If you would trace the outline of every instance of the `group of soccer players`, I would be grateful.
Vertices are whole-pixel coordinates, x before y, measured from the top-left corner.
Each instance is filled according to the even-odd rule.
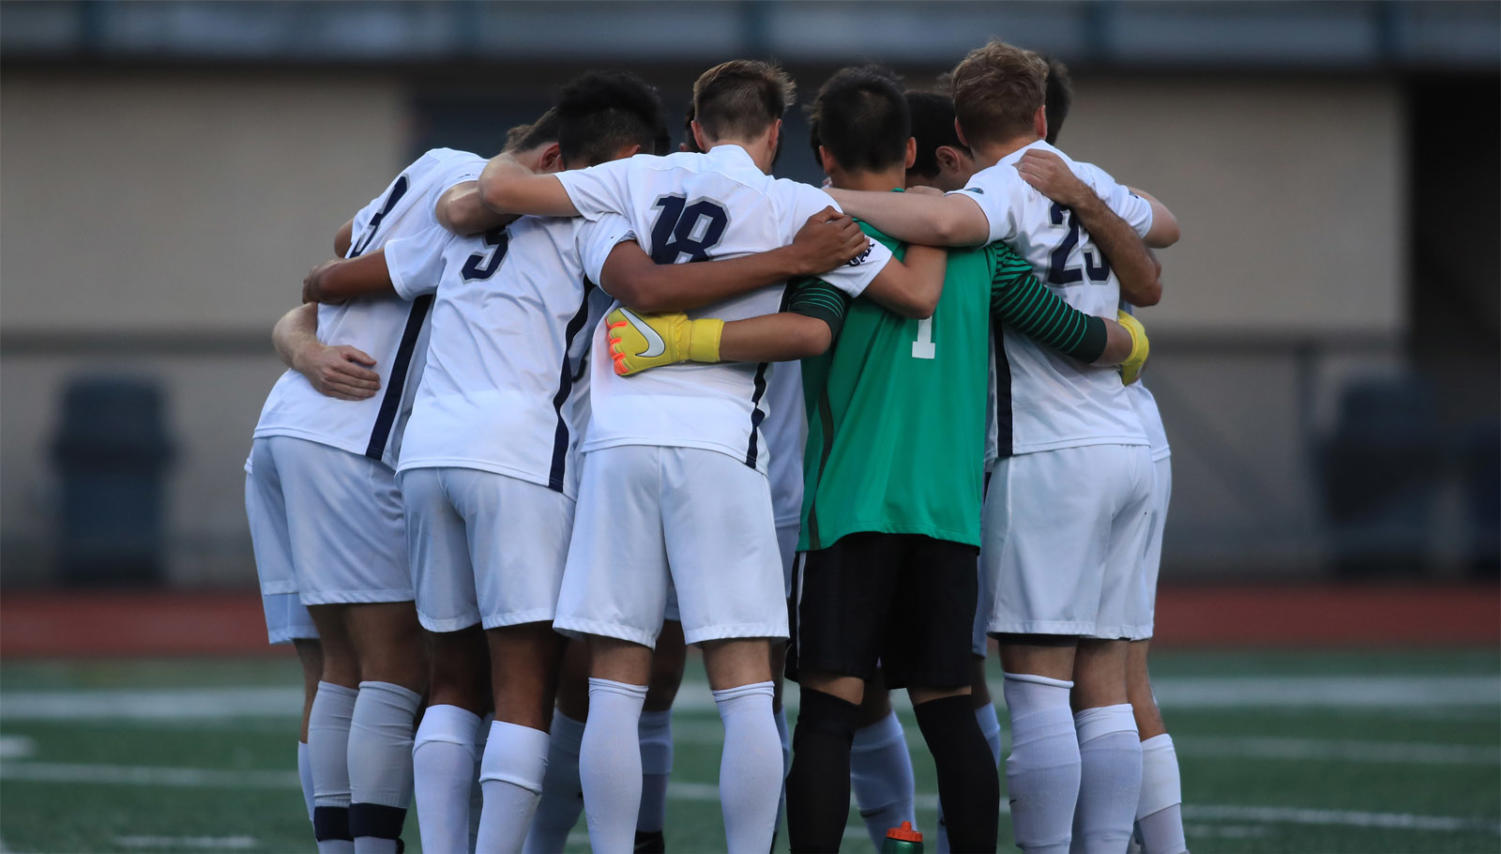
[[[1145,332],[1124,307],[1158,302],[1160,266],[1149,249],[1177,241],[1177,223],[1161,203],[1052,147],[1069,105],[1067,71],[1029,51],[992,41],[957,64],[943,92],[909,92],[879,67],[844,68],[825,83],[811,105],[812,149],[829,178],[828,191],[770,176],[795,89],[777,66],[743,59],[714,66],[696,80],[683,149],[673,154],[657,93],[630,73],[583,74],[536,123],[514,129],[495,158],[437,148],[417,159],[335,234],[335,259],[315,267],[273,337],[290,370],[273,387],[254,433],[245,493],[271,642],[296,644],[307,688],[298,766],[319,852],[395,853],[414,796],[425,852],[560,851],[582,810],[596,852],[662,851],[673,703],[689,643],[699,647],[725,731],[719,785],[728,852],[770,851],[784,809],[792,851],[838,850],[853,790],[873,841],[914,814],[910,757],[887,691],[906,687],[939,778],[938,851],[992,851],[998,846],[1000,725],[983,677],[987,634],[999,640],[1013,740],[1005,771],[1017,846],[1028,852],[1124,851],[1134,836],[1149,854],[1184,851],[1176,757],[1152,698],[1145,662],[1169,481],[1161,419],[1137,377],[1148,353]],[[791,737],[780,699],[783,671],[802,689]],[[483,804],[471,829],[471,790],[478,784]]]

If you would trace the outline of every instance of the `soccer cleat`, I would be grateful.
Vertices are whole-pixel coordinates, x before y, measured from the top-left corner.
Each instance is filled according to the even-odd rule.
[[[1119,370],[1124,385],[1130,385],[1139,379],[1148,359],[1150,347],[1148,337],[1142,324],[1132,315],[1123,311],[1118,313],[1118,322],[1130,333],[1132,340],[1132,349],[1126,360],[1121,363]]]
[[[615,371],[618,375],[627,376],[651,368],[688,361],[715,362],[719,361],[719,348],[724,322],[713,318],[691,320],[683,313],[640,315],[628,309],[616,308],[606,316],[607,336]]]

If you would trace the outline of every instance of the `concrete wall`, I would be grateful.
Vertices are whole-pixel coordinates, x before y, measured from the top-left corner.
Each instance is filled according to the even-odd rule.
[[[45,575],[56,488],[45,452],[64,378],[80,372],[124,371],[156,375],[165,386],[179,453],[170,477],[171,575],[187,583],[244,584],[251,578],[240,471],[257,411],[280,366],[261,342],[277,316],[294,302],[305,269],[328,255],[332,230],[378,190],[410,154],[413,119],[408,80],[362,72],[277,74],[60,72],[8,70],[0,87],[0,431],[0,561],[8,584]],[[1157,334],[1153,372],[1179,465],[1167,561],[1178,573],[1250,568],[1305,572],[1319,560],[1316,502],[1306,448],[1305,379],[1320,413],[1339,378],[1393,358],[1319,357],[1299,364],[1290,350],[1231,352],[1172,344],[1217,335],[1339,331],[1392,337],[1402,328],[1405,256],[1402,103],[1397,84],[1306,78],[1079,78],[1076,104],[1061,141],[1064,149],[1160,196],[1184,222],[1184,242],[1164,255],[1168,297],[1145,317]],[[127,340],[79,349],[97,334]]]

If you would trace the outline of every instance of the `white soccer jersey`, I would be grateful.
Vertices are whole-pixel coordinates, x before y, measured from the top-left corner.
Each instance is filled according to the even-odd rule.
[[[404,437],[398,470],[434,467],[470,468],[511,476],[575,496],[577,479],[574,457],[579,434],[588,417],[586,348],[609,300],[593,285],[614,245],[633,236],[623,218],[614,215],[594,222],[578,218],[522,218],[507,228],[469,237],[451,236],[435,242],[418,237],[389,243],[385,248],[394,286],[408,299],[436,291],[426,366]]]
[[[827,194],[811,186],[765,175],[739,145],[720,145],[706,154],[678,153],[663,157],[642,155],[557,176],[582,215],[593,220],[611,212],[626,216],[646,251],[659,263],[731,258],[788,245],[809,216],[834,203]],[[629,377],[615,375],[601,323],[591,358],[591,420],[582,449],[586,451],[620,445],[647,445],[700,448],[726,453],[765,473],[767,454],[759,426],[769,410],[765,395],[768,364],[735,363],[670,365]],[[693,316],[735,320],[778,312],[786,287],[765,288],[689,313]],[[856,298],[892,257],[890,251],[874,240],[866,253],[822,278]]]
[[[1159,408],[1154,396],[1142,380],[1138,381],[1127,388],[1128,395],[1140,419],[1151,449],[1152,460],[1156,462],[1169,457],[1171,452]],[[1121,310],[1134,314],[1136,309],[1123,301],[1120,305]]]
[[[375,358],[382,390],[364,401],[343,401],[319,394],[302,374],[289,369],[275,384],[264,405],[253,436],[291,436],[320,443],[396,465],[403,426],[422,368],[430,299],[412,301],[394,296],[353,299],[341,305],[319,305],[317,331],[320,342],[353,346]],[[419,234],[436,227],[435,207],[438,197],[452,185],[477,178],[486,161],[475,154],[449,149],[431,149],[405,168],[380,195],[355,214],[349,258],[380,250],[390,240]]]
[[[975,174],[961,193],[979,204],[990,223],[988,240],[1006,243],[1030,262],[1038,278],[1073,307],[1089,315],[1113,317],[1119,300],[1119,282],[1107,261],[1070,210],[1050,201],[1021,178],[1014,165],[1028,149],[1056,152],[1123,219],[1144,236],[1152,224],[1152,207],[1095,166],[1074,162],[1057,149],[1040,140],[1005,157],[996,164]],[[1144,430],[1114,368],[1087,366],[1046,350],[1008,327],[996,347],[998,452],[1000,456],[1096,444],[1147,445]]]
[[[774,517],[778,528],[800,525],[804,483],[803,466],[807,427],[800,362],[782,362],[771,365],[766,396],[770,413],[761,425],[770,457],[767,473],[771,489]]]

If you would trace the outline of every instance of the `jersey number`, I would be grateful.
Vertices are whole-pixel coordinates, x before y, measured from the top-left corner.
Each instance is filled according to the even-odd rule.
[[[690,262],[708,260],[708,251],[721,240],[729,219],[723,207],[712,200],[700,200],[688,205],[684,196],[663,195],[653,205],[662,209],[653,227],[651,241],[651,257],[658,264],[676,263],[682,255],[687,255]]]
[[[1101,256],[1097,263],[1093,252],[1088,249],[1083,250],[1084,265],[1082,269],[1068,266],[1069,257],[1080,240],[1080,228],[1076,218],[1069,209],[1055,203],[1051,207],[1051,222],[1056,226],[1066,226],[1069,232],[1051,255],[1047,279],[1049,284],[1066,285],[1082,281],[1086,274],[1090,282],[1101,283],[1107,281],[1111,272],[1108,260]]]
[[[462,277],[464,281],[489,279],[496,271],[505,257],[508,248],[509,234],[503,227],[486,232],[484,237],[488,250],[471,254],[462,268]]]
[[[933,326],[932,317],[919,320],[916,339],[912,345],[912,358],[919,359],[936,359],[936,346],[933,339]]]

